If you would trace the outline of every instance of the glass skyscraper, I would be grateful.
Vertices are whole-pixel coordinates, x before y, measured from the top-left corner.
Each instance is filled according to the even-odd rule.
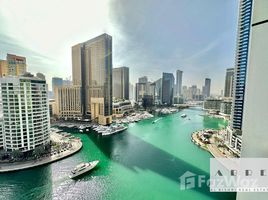
[[[234,78],[232,110],[231,116],[230,125],[227,129],[227,135],[230,147],[235,152],[240,156],[240,154],[242,143],[242,130],[243,112],[244,102],[245,88],[247,71],[249,48],[250,34],[251,26],[251,22],[252,8],[253,0],[240,0],[239,15],[238,28],[237,37],[237,41],[236,54],[235,67]]]

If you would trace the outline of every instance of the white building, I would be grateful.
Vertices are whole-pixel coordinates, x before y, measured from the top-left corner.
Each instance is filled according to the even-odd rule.
[[[9,151],[19,150],[23,152],[35,149],[37,146],[49,144],[49,130],[50,126],[49,119],[48,93],[46,81],[30,75],[26,76],[0,78],[0,85],[2,105],[0,109],[3,115],[3,129],[0,145],[2,142],[4,150]]]

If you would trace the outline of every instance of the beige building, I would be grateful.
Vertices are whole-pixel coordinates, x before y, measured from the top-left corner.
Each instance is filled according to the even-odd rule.
[[[26,71],[26,58],[24,57],[19,56],[10,54],[7,54],[6,61],[7,59],[8,67],[8,75],[16,76],[23,75]]]
[[[8,65],[6,60],[0,60],[0,77],[3,77],[8,75]]]
[[[52,109],[56,110],[51,113],[56,115],[60,118],[69,119],[77,119],[82,117],[81,102],[81,87],[79,86],[64,86],[60,87],[56,87],[55,90],[55,103],[54,107],[52,105]]]
[[[73,84],[81,86],[81,99],[82,113],[84,117],[91,116],[91,119],[98,121],[98,123],[103,124],[110,124],[112,121],[112,37],[107,34],[103,34],[88,41],[78,44],[72,47],[72,56]]]
[[[133,108],[133,107],[130,101],[126,100],[127,101],[114,102],[113,105],[113,117],[119,118],[117,117],[122,117],[125,115],[123,114],[128,114],[134,111]]]

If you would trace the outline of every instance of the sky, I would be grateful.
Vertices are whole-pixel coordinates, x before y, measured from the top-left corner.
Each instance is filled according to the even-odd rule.
[[[219,94],[224,87],[225,72],[227,67],[234,67],[237,28],[238,6],[238,0],[118,0],[31,0],[0,0],[0,59],[5,59],[7,52],[27,57],[28,71],[35,73],[40,72],[45,74],[50,88],[51,88],[51,78],[55,76],[65,78],[70,78],[72,73],[71,60],[71,46],[86,41],[103,33],[109,33],[113,38],[113,67],[126,66],[130,68],[130,82],[135,83],[139,77],[146,75],[151,82],[161,78],[163,72],[175,73],[177,69],[183,70],[183,85],[197,85],[200,89],[204,83],[204,78],[212,78],[211,86],[212,93]]]

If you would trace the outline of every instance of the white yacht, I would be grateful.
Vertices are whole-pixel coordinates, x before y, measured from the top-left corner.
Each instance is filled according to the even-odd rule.
[[[182,114],[181,117],[184,118],[188,116],[186,114]]]
[[[69,178],[73,179],[91,170],[96,167],[99,162],[99,160],[97,160],[87,163],[81,163],[74,168],[71,172],[69,176]]]

